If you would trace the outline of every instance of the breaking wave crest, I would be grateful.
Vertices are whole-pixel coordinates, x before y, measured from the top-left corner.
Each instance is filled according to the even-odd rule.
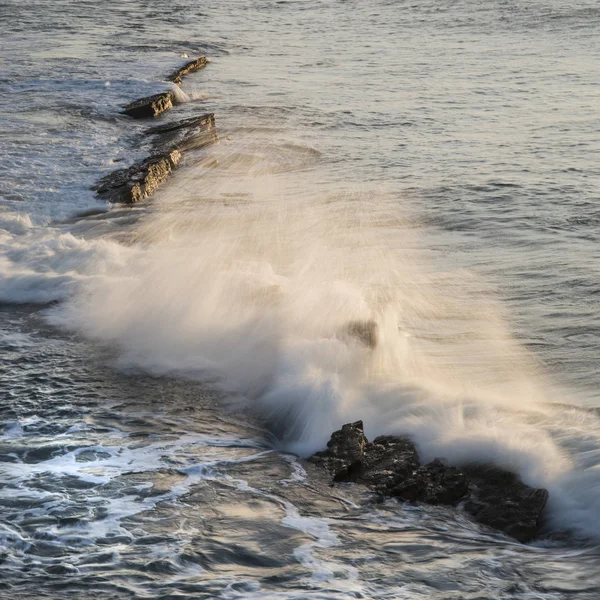
[[[5,212],[0,215],[0,302],[65,302],[51,310],[52,321],[118,347],[120,368],[211,381],[226,391],[233,407],[260,413],[283,447],[304,456],[324,446],[331,432],[345,422],[363,418],[369,438],[384,433],[408,434],[417,444],[423,460],[444,457],[452,464],[485,461],[519,473],[526,483],[550,489],[550,526],[571,529],[585,535],[600,535],[596,517],[600,510],[600,424],[597,414],[569,405],[567,393],[548,383],[534,357],[512,337],[502,305],[478,277],[447,260],[431,259],[426,232],[410,212],[410,197],[400,199],[384,190],[324,188],[308,183],[302,170],[269,175],[270,167],[305,159],[294,147],[293,157],[283,154],[282,147],[222,144],[207,160],[181,172],[170,192],[160,195],[155,207],[128,236],[134,243],[125,245],[110,237],[78,236],[67,228],[35,223],[28,216]],[[357,324],[375,331],[371,340],[357,335]]]
[[[550,526],[599,536],[600,484],[598,417],[562,404],[563,392],[547,382],[533,356],[512,338],[501,306],[486,286],[468,271],[427,259],[427,246],[416,222],[410,215],[398,216],[398,200],[382,190],[334,190],[325,197],[306,190],[301,174],[269,177],[253,158],[249,168],[246,154],[221,156],[222,174],[211,174],[209,162],[184,172],[136,232],[136,248],[121,248],[128,258],[112,259],[109,274],[85,279],[74,297],[53,313],[53,321],[120,347],[119,367],[140,369],[155,374],[215,381],[226,391],[234,406],[259,412],[285,448],[305,456],[324,446],[332,430],[351,420],[364,419],[368,437],[386,433],[406,434],[414,439],[424,460],[442,456],[454,464],[476,461],[494,464],[520,473],[525,482],[550,489]],[[355,323],[376,323],[377,342],[374,348],[350,332]]]

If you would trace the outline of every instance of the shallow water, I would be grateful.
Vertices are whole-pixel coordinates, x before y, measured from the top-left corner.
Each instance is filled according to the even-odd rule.
[[[595,598],[599,597],[600,427],[597,363],[600,347],[597,301],[598,213],[600,11],[594,2],[417,2],[203,2],[122,2],[101,7],[91,2],[10,0],[0,7],[3,47],[0,141],[5,166],[0,181],[0,282],[1,414],[0,563],[2,596],[137,598]],[[299,458],[324,446],[333,428],[362,417],[368,437],[399,432],[413,437],[424,461],[441,455],[455,465],[476,459],[518,471],[527,483],[547,487],[551,493],[543,537],[527,547],[476,525],[458,510],[371,503],[361,489],[332,487]],[[127,120],[118,111],[129,100],[170,87],[160,79],[189,56],[211,56],[208,68],[183,80],[188,99],[158,121],[215,111],[221,143],[187,156],[183,168],[146,204],[78,218],[89,209],[107,210],[89,188],[98,177],[147,153],[146,124]],[[346,322],[365,318],[378,322],[380,343],[372,352],[343,334]]]

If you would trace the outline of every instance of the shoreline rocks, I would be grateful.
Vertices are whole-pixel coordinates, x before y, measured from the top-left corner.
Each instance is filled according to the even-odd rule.
[[[136,119],[153,118],[172,108],[174,101],[174,94],[170,91],[169,91],[136,100],[125,106],[122,112]]]
[[[539,533],[543,511],[548,499],[548,490],[532,488],[523,483],[517,475],[492,466],[468,465],[462,468],[450,467],[438,459],[421,466],[415,445],[405,436],[381,436],[370,442],[365,438],[362,420],[343,425],[341,429],[333,433],[325,451],[315,453],[308,461],[327,470],[334,482],[354,482],[368,485],[380,498],[395,497],[408,502],[441,505],[460,506],[478,522],[503,532],[521,542],[531,541]]]
[[[177,149],[166,154],[148,158],[127,168],[115,171],[100,179],[94,189],[99,197],[113,203],[135,203],[148,197],[166,180],[179,163],[181,159],[181,154]]]
[[[101,178],[93,188],[99,197],[111,203],[136,203],[148,197],[166,181],[172,172],[179,164],[185,151],[201,148],[219,140],[215,125],[214,114],[208,113],[203,115],[171,123],[166,123],[150,129],[146,134],[156,136],[153,146],[153,152],[151,156],[129,167],[117,170]]]
[[[208,64],[208,60],[204,55],[194,60],[188,62],[180,68],[173,72],[167,77],[167,81],[171,81],[177,85],[181,85],[183,77],[189,74],[197,71],[204,68]]]
[[[162,124],[151,128],[145,132],[149,135],[157,136],[153,144],[155,152],[163,153],[173,149],[176,149],[182,152],[194,149],[198,149],[218,141],[218,134],[216,128],[215,118],[213,113],[207,113],[197,117],[193,117],[170,123]]]
[[[191,150],[200,149],[219,140],[215,124],[214,114],[208,113],[202,115],[170,123],[165,123],[149,129],[146,133],[154,137],[150,156],[126,168],[119,169],[101,178],[92,188],[100,198],[112,203],[135,203],[148,197],[161,185],[165,182],[171,173],[179,164],[182,158],[182,153]],[[147,119],[156,117],[172,108],[175,103],[175,95],[173,91],[168,91],[135,100],[123,108],[122,113],[136,119]],[[179,86],[184,76],[205,67],[208,62],[207,57],[203,56],[186,63],[166,78]]]
[[[175,103],[175,94],[171,91],[167,91],[150,96],[138,99],[128,104],[124,107],[122,112],[133,118],[138,119],[153,118],[172,108]],[[167,76],[166,80],[181,86],[183,77],[189,74],[197,71],[203,68],[208,64],[208,60],[204,55],[198,58],[188,62],[178,69]]]

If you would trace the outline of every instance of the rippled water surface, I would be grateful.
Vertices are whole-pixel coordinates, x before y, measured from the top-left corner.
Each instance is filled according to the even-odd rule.
[[[0,509],[0,597],[5,598],[186,598],[600,599],[600,322],[598,317],[600,212],[600,9],[596,1],[431,1],[144,1],[6,0],[0,7],[2,33],[0,117]],[[364,489],[331,485],[302,458],[323,447],[333,429],[361,417],[369,438],[386,432],[411,435],[424,461],[441,455],[454,465],[476,460],[517,471],[527,484],[546,487],[551,494],[541,538],[526,546],[475,524],[458,510],[371,502]],[[207,68],[183,80],[188,100],[157,119],[163,122],[214,111],[221,143],[186,155],[183,166],[151,200],[133,207],[106,207],[89,188],[100,176],[148,154],[147,125],[119,114],[123,104],[170,87],[163,77],[191,56],[210,56]],[[340,334],[348,320],[375,319],[381,342],[373,352]]]

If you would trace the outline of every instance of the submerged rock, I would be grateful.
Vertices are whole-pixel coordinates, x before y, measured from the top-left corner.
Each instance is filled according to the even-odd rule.
[[[376,347],[378,342],[378,328],[377,323],[373,320],[359,320],[355,321],[352,321],[346,324],[345,333],[354,338],[369,348],[372,349]]]
[[[167,80],[172,82],[178,85],[181,85],[182,79],[184,76],[197,71],[203,68],[208,64],[208,60],[204,55],[194,60],[188,62],[180,68],[175,71],[168,76]]]
[[[130,103],[124,107],[122,112],[136,119],[151,118],[155,117],[172,108],[174,101],[174,94],[170,91],[169,91],[136,100]]]
[[[538,535],[542,513],[548,498],[547,490],[532,488],[523,483],[515,474],[493,467],[486,466],[450,467],[438,459],[421,466],[415,445],[409,439],[399,436],[380,436],[370,443],[365,439],[362,420],[344,425],[340,430],[333,433],[325,451],[318,452],[308,460],[328,470],[334,482],[350,481],[365,484],[384,497],[391,496],[407,501],[438,505],[460,505],[478,522],[499,530],[522,542],[529,541]]]
[[[151,195],[168,177],[181,160],[181,153],[177,150],[172,150],[166,154],[148,158],[128,168],[118,170],[102,178],[95,187],[98,196],[112,203],[135,203]]]

